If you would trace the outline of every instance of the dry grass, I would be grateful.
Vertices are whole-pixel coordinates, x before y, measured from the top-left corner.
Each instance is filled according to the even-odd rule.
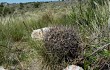
[[[90,55],[96,50],[100,47],[110,42],[109,38],[108,21],[109,15],[108,8],[108,4],[102,5],[95,3],[95,8],[92,7],[90,3],[76,3],[73,8],[68,6],[59,8],[58,6],[54,6],[57,8],[51,8],[50,6],[44,10],[43,11],[41,7],[39,11],[27,12],[26,13],[22,15],[22,14],[13,15],[4,17],[0,17],[0,48],[1,46],[0,53],[0,65],[4,65],[6,68],[10,68],[15,65],[15,69],[22,70],[26,68],[28,70],[29,66],[32,66],[33,65],[33,61],[37,59],[38,57],[38,61],[42,62],[43,58],[39,57],[37,51],[36,53],[36,49],[39,49],[42,45],[43,43],[40,41],[36,41],[38,42],[31,40],[30,36],[32,31],[32,30],[40,28],[45,27],[52,25],[72,25],[78,30],[80,37],[83,42],[84,47],[85,45],[84,54],[84,63],[83,65],[85,69],[86,70],[94,69],[95,70],[103,70],[104,66],[102,65],[105,65],[105,67],[109,66],[110,57],[110,53],[109,49],[106,48],[89,57],[88,56]],[[14,55],[12,54],[17,55],[12,57],[11,56],[11,60],[8,59],[10,59],[10,55]],[[48,66],[47,66],[43,68],[47,69],[48,70]],[[17,60],[15,60],[16,56],[17,56]],[[40,66],[38,65],[39,67],[44,65],[42,64]],[[44,51],[40,51],[38,52],[42,52]],[[32,65],[31,64],[32,61]],[[34,64],[36,64],[35,62]],[[29,70],[31,70],[30,68]],[[88,58],[85,58],[86,57]]]

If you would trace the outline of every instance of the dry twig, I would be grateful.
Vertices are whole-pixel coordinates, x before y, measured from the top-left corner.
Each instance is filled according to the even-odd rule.
[[[95,54],[97,52],[102,50],[107,47],[109,47],[110,43],[109,43],[105,45],[101,47],[100,47],[95,51],[91,54],[88,56],[91,56]]]

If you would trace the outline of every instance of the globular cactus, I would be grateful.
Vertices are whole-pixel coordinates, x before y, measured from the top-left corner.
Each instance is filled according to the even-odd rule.
[[[44,46],[46,50],[46,54],[48,58],[52,65],[53,62],[53,66],[55,64],[59,64],[65,62],[72,62],[80,56],[82,51],[81,41],[78,34],[73,27],[61,26],[54,26],[56,27],[51,27],[49,31],[47,31],[49,32],[45,34],[44,39]]]

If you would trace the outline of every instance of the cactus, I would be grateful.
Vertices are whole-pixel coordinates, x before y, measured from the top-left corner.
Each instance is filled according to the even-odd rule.
[[[46,51],[45,55],[46,59],[45,61],[49,63],[50,64],[51,64],[50,66],[58,66],[56,65],[61,66],[59,65],[65,62],[67,63],[72,62],[76,59],[81,55],[82,46],[81,45],[81,41],[79,37],[74,28],[65,26],[54,26],[56,27],[51,27],[49,31],[47,31],[49,32],[45,34],[44,39],[44,46],[46,50]],[[58,70],[56,67],[55,68],[55,70]],[[52,70],[54,70],[53,67],[52,68]]]

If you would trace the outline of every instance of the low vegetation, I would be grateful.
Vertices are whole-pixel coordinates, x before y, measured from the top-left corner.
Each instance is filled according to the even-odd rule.
[[[49,64],[54,67],[55,63],[49,62],[49,60],[54,59],[55,59],[53,56],[53,58],[47,55],[48,56],[41,57],[46,54],[47,54],[44,47],[45,44],[48,44],[47,48],[50,47],[48,43],[41,41],[33,41],[31,38],[31,32],[35,29],[51,26],[65,26],[70,27],[68,26],[74,27],[74,28],[77,32],[81,41],[81,44],[83,48],[83,51],[79,51],[83,54],[80,55],[82,56],[80,60],[80,58],[78,58],[79,60],[74,64],[76,64],[82,67],[86,70],[109,70],[110,66],[110,49],[109,45],[110,41],[110,37],[109,36],[110,32],[109,28],[110,24],[108,22],[109,16],[109,12],[108,1],[102,0],[90,0],[86,1],[81,1],[69,3],[64,1],[63,2],[59,2],[39,3],[35,3],[32,5],[36,7],[32,10],[34,11],[25,11],[25,8],[21,8],[23,9],[17,11],[17,14],[15,10],[16,9],[11,8],[11,9],[6,7],[4,10],[0,11],[1,16],[0,19],[0,65],[1,65],[10,70],[12,69],[21,70],[25,70],[23,69],[30,70],[52,70]],[[62,66],[66,67],[69,63],[67,65],[64,61],[64,63],[62,63]],[[22,4],[21,2],[20,6],[24,5],[26,3]],[[0,6],[0,10],[2,8],[3,10],[3,6]],[[52,51],[52,53],[55,53],[57,51]],[[44,62],[43,61],[48,58],[48,60]],[[58,63],[56,61],[56,65],[56,67]],[[59,70],[57,68],[53,70]],[[63,47],[61,46],[58,44],[59,47]],[[63,52],[65,51],[62,51],[60,48],[61,52]],[[36,64],[36,62],[38,66],[37,68]],[[58,53],[57,56],[60,56]],[[31,66],[35,65],[34,67]],[[66,5],[69,4],[68,6]],[[8,9],[8,13],[7,11]],[[23,10],[23,14],[22,12]]]

